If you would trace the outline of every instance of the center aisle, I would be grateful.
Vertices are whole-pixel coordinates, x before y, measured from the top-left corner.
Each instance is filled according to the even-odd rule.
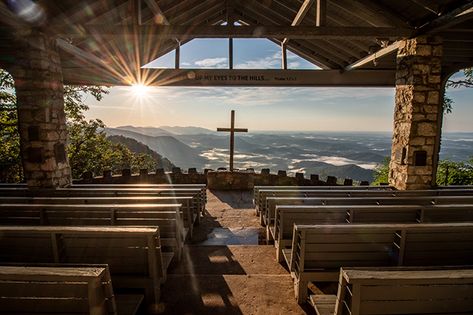
[[[252,192],[218,191],[208,191],[207,212],[200,225],[194,231],[194,241],[185,247],[182,261],[172,269],[162,289],[161,306],[162,314],[263,314],[267,315],[280,314],[313,314],[309,308],[302,308],[295,302],[292,280],[288,272],[275,261],[275,248],[271,245],[257,245],[264,231],[254,213],[252,202]]]

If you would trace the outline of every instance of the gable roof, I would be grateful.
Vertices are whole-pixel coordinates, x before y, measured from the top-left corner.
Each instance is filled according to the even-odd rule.
[[[91,0],[83,1],[61,0],[41,1],[47,18],[43,28],[58,37],[65,83],[92,83],[117,84],[135,81],[144,73],[141,66],[175,49],[178,45],[200,37],[260,37],[269,39],[325,70],[348,71],[366,70],[375,71],[392,71],[396,68],[395,56],[397,40],[420,35],[438,35],[443,37],[444,47],[442,66],[445,73],[453,72],[473,65],[473,1],[457,0],[228,0]],[[30,27],[12,13],[2,1],[0,5],[0,23],[4,40],[0,51],[4,55],[14,55],[14,49],[8,44],[20,39],[16,30]],[[237,26],[228,26],[237,21]]]

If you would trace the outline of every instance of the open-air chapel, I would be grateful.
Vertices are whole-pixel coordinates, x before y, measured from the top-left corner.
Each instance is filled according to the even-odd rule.
[[[473,186],[439,186],[436,179],[441,140],[445,83],[453,73],[473,66],[473,0],[185,0],[5,0],[0,2],[0,67],[13,76],[17,108],[23,183],[0,183],[0,314],[316,314],[320,315],[399,314],[473,314]],[[73,178],[67,152],[68,135],[64,107],[64,86],[128,86],[136,84],[148,86],[205,87],[391,87],[395,90],[389,182],[378,187],[330,177],[323,181],[317,175],[289,177],[283,169],[276,176],[267,169],[259,172],[234,168],[234,133],[249,131],[239,125],[232,110],[230,124],[218,129],[230,137],[230,165],[218,170],[141,170],[139,175],[126,170],[119,176],[106,172]],[[222,38],[228,41],[228,69],[181,69],[180,46],[200,38]],[[265,38],[281,47],[281,69],[234,69],[234,38]],[[296,55],[317,66],[312,70],[288,70],[288,52]],[[156,69],[144,66],[174,50],[175,66],[167,69]]]

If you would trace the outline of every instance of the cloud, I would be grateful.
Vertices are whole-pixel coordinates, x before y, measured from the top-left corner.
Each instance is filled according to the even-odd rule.
[[[277,52],[272,55],[261,58],[260,58],[253,60],[249,60],[242,63],[237,64],[234,68],[241,69],[261,69],[276,68],[280,68],[281,66],[281,52]]]
[[[196,66],[208,68],[222,68],[227,67],[227,58],[225,57],[219,57],[215,58],[208,58],[196,61],[194,63]]]
[[[293,61],[295,62],[289,62],[288,64],[288,68],[297,68],[301,66],[301,63],[297,61]]]

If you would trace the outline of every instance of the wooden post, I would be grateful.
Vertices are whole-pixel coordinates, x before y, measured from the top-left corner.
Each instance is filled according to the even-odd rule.
[[[176,40],[178,45],[177,46],[175,50],[175,69],[180,69],[180,41],[178,40]]]
[[[326,24],[326,17],[327,5],[327,1],[325,0],[317,0],[316,3],[316,26],[325,26]]]
[[[285,70],[287,70],[287,50],[286,43],[282,42],[281,46],[282,56],[282,64],[281,68]]]
[[[233,69],[233,38],[229,38],[229,69]]]

